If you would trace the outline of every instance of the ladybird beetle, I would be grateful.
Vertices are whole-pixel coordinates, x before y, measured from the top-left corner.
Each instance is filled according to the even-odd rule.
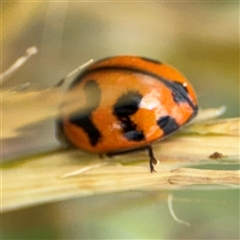
[[[100,60],[90,65],[81,72],[71,84],[62,103],[60,115],[57,121],[57,134],[59,139],[70,145],[83,150],[101,155],[105,154],[108,156],[140,149],[147,149],[150,160],[150,172],[155,171],[153,165],[157,163],[151,145],[154,142],[162,139],[175,131],[188,122],[196,115],[198,110],[197,99],[193,88],[184,76],[172,67],[157,61],[142,57],[132,56],[116,56]]]

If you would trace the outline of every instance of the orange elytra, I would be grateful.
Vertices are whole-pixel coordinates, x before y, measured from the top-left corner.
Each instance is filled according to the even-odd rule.
[[[197,97],[192,86],[184,76],[172,67],[157,61],[141,57],[133,56],[114,56],[116,57],[105,58],[90,65],[81,72],[72,83],[68,90],[61,106],[60,115],[57,122],[59,138],[71,145],[83,150],[94,153],[110,155],[140,149],[147,149],[149,154],[150,162],[150,171],[154,171],[153,165],[157,162],[151,147],[152,143],[162,139],[175,131],[195,117],[198,111]]]

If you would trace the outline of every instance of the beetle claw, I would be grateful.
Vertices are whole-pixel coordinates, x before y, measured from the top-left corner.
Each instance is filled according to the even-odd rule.
[[[159,161],[156,159],[153,153],[153,150],[151,146],[148,146],[147,148],[149,157],[150,157],[149,163],[150,165],[150,172],[153,173],[151,172],[156,172],[155,168],[154,170],[154,165],[158,164]]]

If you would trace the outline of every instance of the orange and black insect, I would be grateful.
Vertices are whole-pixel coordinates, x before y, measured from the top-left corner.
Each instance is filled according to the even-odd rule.
[[[76,78],[71,84],[61,107],[60,117],[57,122],[59,138],[63,139],[69,144],[83,150],[93,153],[111,155],[139,149],[144,149],[148,150],[150,161],[150,171],[154,171],[154,165],[157,161],[152,150],[151,144],[167,136],[175,131],[195,117],[198,111],[197,99],[193,88],[184,76],[172,67],[157,61],[141,57],[131,56],[115,56],[98,61],[85,68]],[[71,98],[71,104],[67,104]]]

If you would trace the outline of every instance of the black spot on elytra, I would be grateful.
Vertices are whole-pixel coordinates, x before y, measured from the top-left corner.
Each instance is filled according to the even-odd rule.
[[[169,134],[173,132],[179,128],[179,126],[175,120],[176,119],[169,117],[171,116],[164,116],[160,118],[157,121],[157,125],[163,130],[165,135]]]
[[[181,83],[174,81],[168,81],[163,83],[166,85],[169,89],[171,89],[173,100],[177,103],[187,102],[188,103],[192,105],[191,101],[189,100],[188,91],[186,87]]]
[[[134,130],[132,131],[128,131],[123,135],[129,140],[136,141],[140,141],[144,139],[145,138],[143,132],[138,130]]]
[[[145,139],[145,137],[142,131],[143,130],[138,129],[138,127],[130,118],[130,116],[137,112],[139,108],[140,103],[142,99],[142,95],[140,93],[132,91],[130,91],[125,94],[124,94],[118,99],[116,103],[113,107],[113,113],[121,123],[121,125],[123,132],[124,137],[132,141],[140,141],[144,139]]]
[[[114,106],[114,114],[119,117],[122,118],[127,117],[130,115],[134,114],[139,108],[140,103],[142,99],[142,95],[139,93],[134,91],[130,91],[125,94],[121,95],[121,97],[119,97],[115,105]]]
[[[183,85],[184,84],[174,81],[166,81],[162,82],[170,89],[171,89],[172,95],[173,100],[178,104],[182,103],[186,103],[191,107],[193,111],[189,119],[187,120],[189,121],[197,115],[198,111],[198,106],[193,103],[192,101],[189,97],[188,91],[187,87]]]
[[[86,98],[86,107],[82,108],[76,112],[72,113],[70,117],[70,122],[75,125],[82,128],[87,134],[89,138],[89,140],[92,146],[94,146],[100,141],[101,135],[100,131],[98,130],[92,121],[92,113],[99,105],[99,104],[101,97],[101,93],[100,89],[98,85],[95,80],[89,80],[91,81],[87,81],[83,88]]]

